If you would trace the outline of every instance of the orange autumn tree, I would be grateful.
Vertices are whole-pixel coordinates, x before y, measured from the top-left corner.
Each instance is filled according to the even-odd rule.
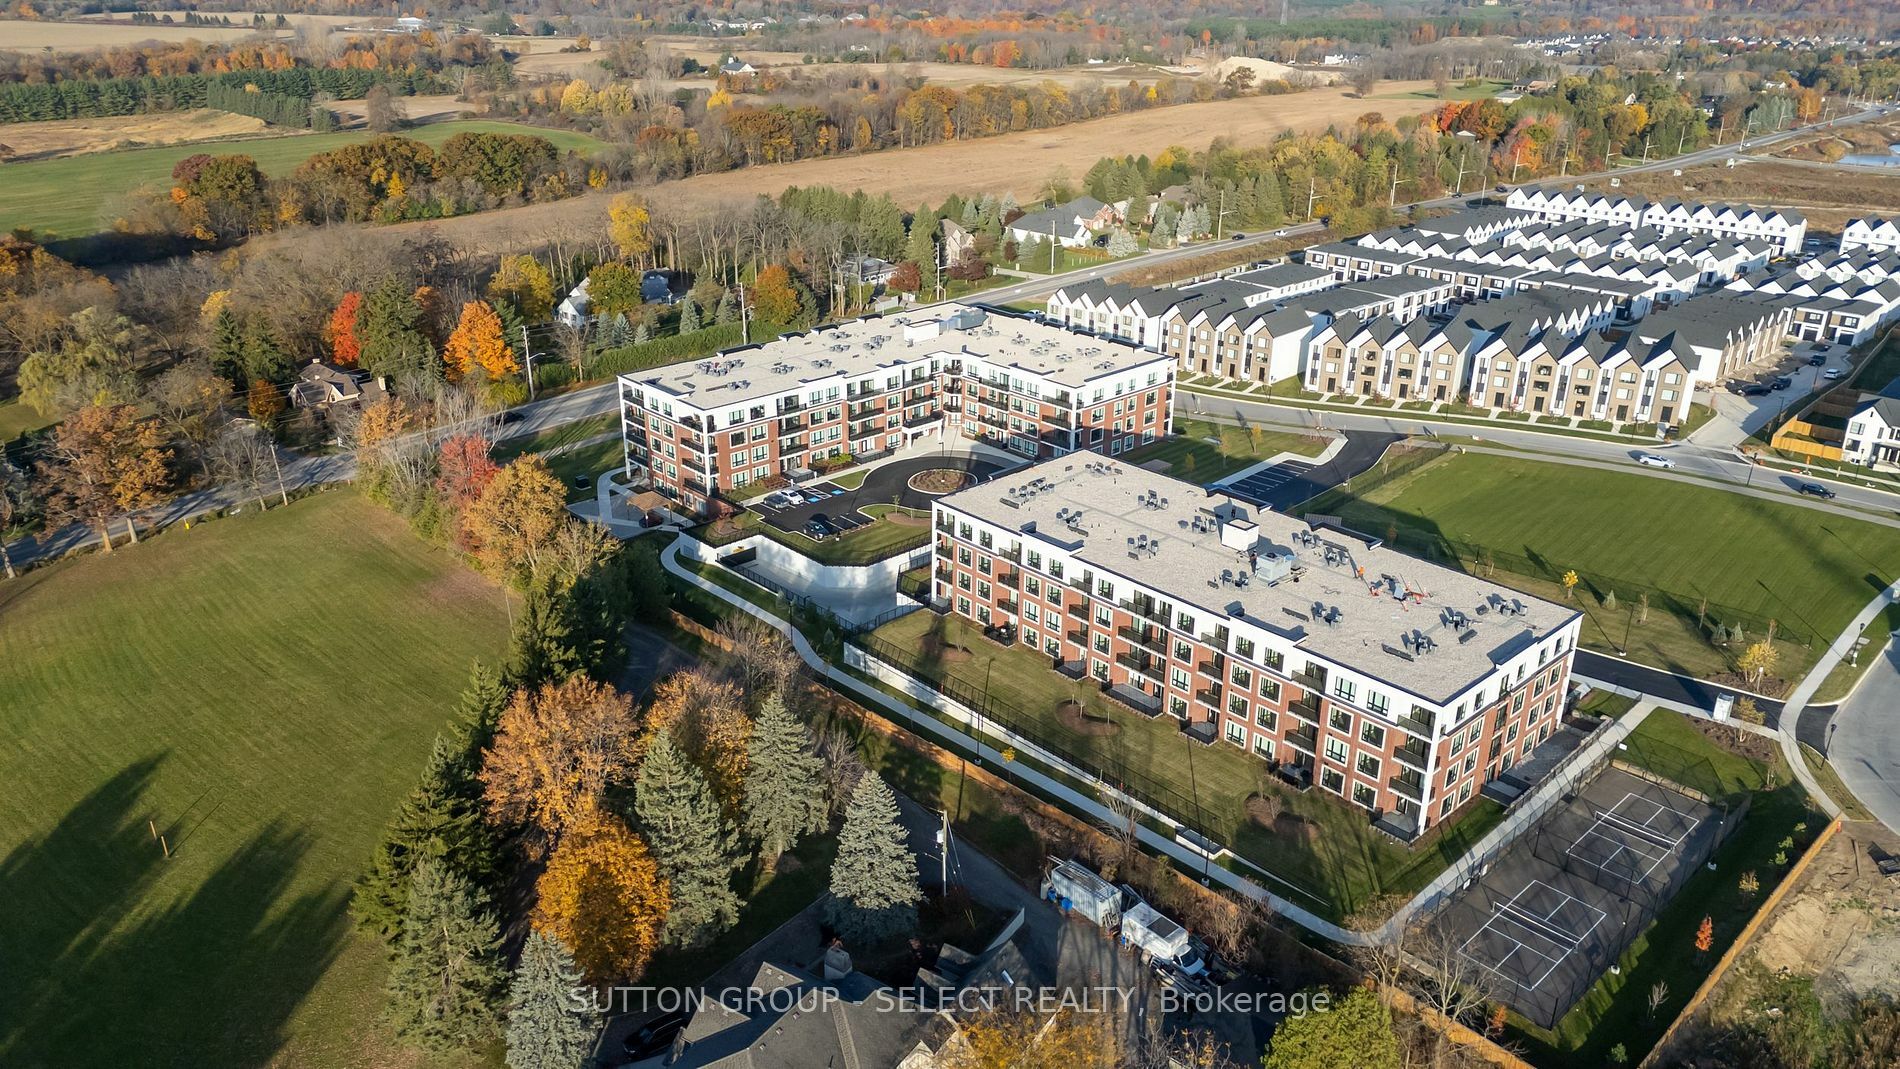
[[[633,780],[642,751],[642,723],[628,698],[613,688],[578,675],[565,681],[517,691],[500,719],[494,743],[486,753],[480,774],[488,816],[497,824],[531,824],[549,840],[558,840],[571,824],[584,817],[610,785]]]
[[[789,270],[783,264],[773,264],[760,271],[755,282],[753,306],[756,317],[765,322],[782,325],[790,324],[797,320],[802,310],[800,297],[792,282]]]
[[[590,982],[600,985],[639,980],[659,942],[661,926],[671,904],[669,887],[644,841],[620,819],[591,800],[578,810],[536,884],[537,902],[530,921],[534,929],[562,941]]]
[[[500,317],[488,301],[469,301],[463,305],[458,324],[443,346],[443,357],[451,380],[459,380],[478,367],[491,380],[515,373],[519,368],[514,351],[505,338]]]
[[[358,361],[361,349],[356,331],[362,296],[361,292],[351,291],[345,293],[329,318],[323,331],[324,339],[330,347],[334,362],[343,366],[354,366]]]
[[[124,515],[131,540],[137,542],[137,530],[129,513],[156,503],[169,482],[172,453],[157,422],[144,419],[132,405],[92,405],[81,409],[58,425],[46,455],[39,465],[48,513],[57,519],[88,524],[99,531],[104,549],[110,553],[113,547],[110,525],[114,519]]]
[[[1705,915],[1697,931],[1695,938],[1695,947],[1698,952],[1707,953],[1713,946],[1713,932],[1712,917]]]

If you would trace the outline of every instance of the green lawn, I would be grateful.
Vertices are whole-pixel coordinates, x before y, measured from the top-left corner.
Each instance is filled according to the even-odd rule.
[[[46,566],[0,587],[0,896],[10,915],[0,930],[0,1063],[25,1066],[264,1065],[354,1066],[395,1062],[378,1019],[385,966],[380,946],[353,933],[346,911],[348,888],[453,708],[473,657],[498,655],[506,638],[500,591],[354,493],[338,489],[281,508],[175,529],[141,545]],[[167,836],[175,855],[164,860],[146,822]]]
[[[1261,882],[1320,914],[1343,919],[1382,894],[1414,892],[1496,823],[1502,811],[1487,799],[1476,802],[1451,827],[1410,850],[1371,828],[1368,812],[1318,788],[1299,794],[1279,786],[1264,762],[1225,742],[1202,744],[1180,731],[1173,716],[1145,717],[1103,696],[1096,687],[1055,673],[1048,659],[1022,647],[1004,648],[984,638],[974,625],[959,617],[920,611],[900,618],[875,631],[879,652],[898,658],[920,677],[953,680],[973,697],[985,694],[1018,710],[1017,730],[1138,787],[1144,783],[1175,791],[1175,814],[1212,828],[1221,842],[1274,876]],[[1271,831],[1248,817],[1246,799],[1257,792],[1278,793],[1289,816]],[[1090,719],[1111,726],[1108,733],[1083,733],[1057,717],[1058,705],[1080,699]]]
[[[1900,377],[1900,335],[1890,332],[1882,343],[1863,363],[1852,380],[1854,388],[1875,394]]]
[[[1410,92],[1398,93],[1372,93],[1371,100],[1446,100],[1465,101],[1487,99],[1508,88],[1513,83],[1494,79],[1484,79],[1474,86],[1459,84],[1450,86],[1445,96],[1441,97],[1429,88]]]
[[[42,237],[77,238],[109,229],[122,197],[143,184],[168,184],[173,167],[181,160],[197,153],[250,155],[268,176],[286,175],[308,157],[370,138],[364,130],[328,134],[304,134],[137,149],[8,164],[0,190],[0,231],[29,227]],[[592,151],[604,144],[588,135],[490,120],[454,120],[417,126],[400,134],[437,147],[459,132],[527,133],[545,137],[562,150]]]
[[[1124,455],[1123,460],[1140,466],[1159,459],[1170,464],[1167,474],[1204,486],[1283,452],[1292,452],[1311,457],[1323,452],[1327,444],[1326,439],[1255,426],[1248,428],[1178,417],[1175,421],[1175,434]]]
[[[496,443],[490,453],[498,463],[503,463],[525,454],[542,452],[575,444],[617,430],[619,426],[619,414],[610,412],[564,423],[534,435],[509,438]]]
[[[1632,658],[1704,674],[1726,670],[1729,652],[1711,645],[1698,628],[1699,599],[1708,598],[1710,622],[1743,623],[1748,642],[1761,637],[1769,619],[1778,620],[1784,636],[1809,637],[1815,648],[1779,641],[1779,674],[1794,679],[1880,589],[1900,572],[1900,532],[1885,526],[1673,480],[1489,455],[1446,456],[1357,497],[1335,493],[1310,503],[1310,511],[1337,513],[1350,525],[1431,559],[1459,561],[1482,574],[1488,549],[1497,579],[1539,595],[1562,599],[1556,579],[1569,568],[1581,576],[1575,600],[1587,612],[1583,640],[1597,650],[1626,644]],[[1652,593],[1648,623],[1637,622],[1638,590],[1644,585],[1669,594]]]
[[[24,434],[50,426],[55,420],[42,414],[16,397],[0,402],[0,447],[4,447]]]
[[[1681,1009],[1755,911],[1826,821],[1809,807],[1804,793],[1791,777],[1776,750],[1771,762],[1755,761],[1711,741],[1680,713],[1654,711],[1630,737],[1622,759],[1732,802],[1752,795],[1747,818],[1711,859],[1714,868],[1700,868],[1619,960],[1621,974],[1606,974],[1552,1030],[1544,1030],[1512,1017],[1513,1028],[1533,1063],[1565,1069],[1596,1069],[1613,1064],[1609,1054],[1614,1045],[1623,1045],[1630,1065],[1639,1061]],[[1695,950],[1696,931],[1705,916],[1713,920],[1714,942],[1707,953]],[[1741,894],[1738,877],[1752,870],[1760,887],[1752,898]],[[1650,1014],[1649,995],[1659,982],[1668,990],[1659,1013]]]

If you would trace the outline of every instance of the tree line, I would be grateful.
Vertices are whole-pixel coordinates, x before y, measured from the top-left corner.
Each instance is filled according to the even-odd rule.
[[[254,113],[225,105],[234,99],[231,94],[252,92],[271,97],[303,99],[307,126],[308,102],[319,93],[346,100],[364,96],[373,86],[386,85],[401,95],[450,91],[450,85],[431,72],[317,68],[207,74],[150,75],[51,82],[0,84],[0,123],[117,116],[208,107]],[[299,125],[291,120],[281,125]],[[269,115],[257,116],[273,122]]]

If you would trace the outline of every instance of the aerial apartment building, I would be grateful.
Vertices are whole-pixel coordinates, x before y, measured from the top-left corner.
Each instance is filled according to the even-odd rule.
[[[1845,253],[1865,252],[1876,253],[1887,253],[1900,252],[1900,220],[1872,217],[1851,219],[1843,229],[1840,244],[1840,252]]]
[[[1235,746],[1268,762],[1295,785],[1317,787],[1365,809],[1379,828],[1409,841],[1451,815],[1558,729],[1582,616],[1577,611],[1396,552],[1374,537],[1299,520],[1096,454],[1079,451],[942,498],[933,506],[934,604],[982,626],[993,639],[1041,652],[1053,670],[1093,684],[1142,715],[1171,717],[1202,744]]]
[[[952,309],[859,320],[721,352],[712,358],[622,375],[618,380],[627,466],[687,514],[705,514],[715,497],[766,479],[807,475],[816,461],[883,455],[927,437],[963,437],[1036,459],[1088,448],[1114,455],[1170,432],[1173,363],[1161,353],[1069,332],[1049,325],[961,306]]]

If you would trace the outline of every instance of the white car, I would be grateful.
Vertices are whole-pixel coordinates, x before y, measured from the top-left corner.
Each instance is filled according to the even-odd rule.
[[[1637,463],[1646,466],[1667,469],[1672,469],[1676,466],[1673,460],[1659,455],[1645,453],[1637,456]]]
[[[1841,379],[1846,373],[1843,369],[1835,368],[1830,368],[1823,372],[1823,378],[1831,381]]]

